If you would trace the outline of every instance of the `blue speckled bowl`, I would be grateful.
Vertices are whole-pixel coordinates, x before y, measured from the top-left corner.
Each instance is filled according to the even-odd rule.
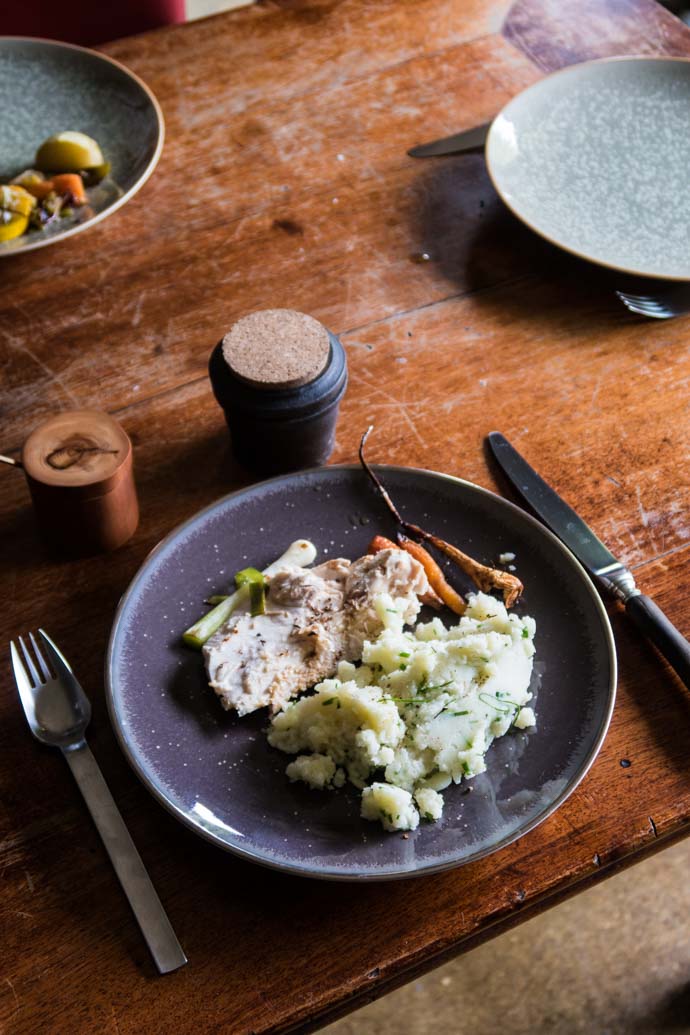
[[[199,834],[245,858],[297,874],[331,879],[378,880],[437,871],[487,855],[532,829],[564,801],[590,767],[606,732],[615,697],[616,665],[614,644],[606,613],[592,583],[569,551],[542,525],[509,502],[467,482],[423,470],[378,468],[403,513],[487,562],[506,552],[515,552],[517,571],[527,587],[519,609],[537,618],[537,662],[532,685],[538,722],[535,731],[509,734],[496,742],[487,755],[488,772],[446,791],[444,816],[439,823],[423,824],[406,839],[359,818],[359,793],[349,786],[344,792],[317,792],[289,782],[284,771],[290,757],[270,747],[264,735],[266,711],[241,719],[224,711],[206,683],[201,654],[180,645],[181,634],[202,611],[208,594],[227,592],[235,572],[249,564],[264,568],[296,538],[312,538],[320,559],[361,556],[375,532],[391,535],[390,517],[359,467],[328,467],[269,480],[218,501],[174,531],[150,555],[123,598],[113,625],[106,666],[106,684],[111,718],[123,750],[141,779],[164,806]],[[451,577],[460,588],[471,589],[454,568]]]
[[[60,131],[77,130],[95,138],[112,167],[110,176],[96,187],[89,190],[89,205],[70,218],[59,220],[45,230],[32,232],[0,245],[0,257],[47,246],[91,227],[127,202],[145,182],[157,164],[163,146],[164,124],[160,106],[147,86],[124,66],[97,52],[66,44],[47,40],[0,37],[0,182],[5,182],[33,164],[37,147],[48,137]]]
[[[589,261],[630,274],[676,280],[690,280],[690,198],[687,173],[690,166],[690,59],[624,57],[588,62],[563,69],[529,87],[509,103],[491,125],[486,147],[487,165],[496,190],[515,215],[547,240]]]

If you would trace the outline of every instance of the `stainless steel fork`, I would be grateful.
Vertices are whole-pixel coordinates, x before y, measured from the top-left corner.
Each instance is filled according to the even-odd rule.
[[[616,295],[631,312],[647,317],[658,319],[667,319],[686,314],[690,311],[690,284],[684,283],[676,284],[660,284],[658,289],[654,288],[652,293],[646,294],[636,294],[621,290],[616,290]]]
[[[76,780],[134,913],[159,972],[167,973],[185,964],[187,960],[95,759],[85,741],[85,732],[91,716],[90,703],[63,655],[43,630],[38,629],[48,660],[44,656],[32,632],[29,636],[34,654],[33,658],[23,639],[19,638],[24,664],[13,641],[10,645],[13,669],[23,708],[32,733],[41,742],[61,750]]]

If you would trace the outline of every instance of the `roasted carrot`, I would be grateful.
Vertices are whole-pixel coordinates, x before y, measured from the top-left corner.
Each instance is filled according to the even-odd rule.
[[[401,547],[421,564],[425,571],[429,584],[436,595],[453,611],[461,616],[466,610],[466,603],[463,598],[446,580],[442,570],[424,547],[403,535],[399,533],[398,538]]]
[[[399,549],[400,547],[393,541],[383,536],[376,534],[368,546],[367,552],[370,554],[375,554],[386,549]]]
[[[74,204],[80,205],[86,202],[86,194],[83,181],[80,175],[75,173],[65,173],[63,174],[55,175],[52,179],[53,188],[58,195],[69,195]]]

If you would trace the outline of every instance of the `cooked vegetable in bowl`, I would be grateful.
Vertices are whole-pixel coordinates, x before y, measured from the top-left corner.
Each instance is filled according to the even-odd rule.
[[[105,161],[99,144],[86,134],[74,131],[67,131],[50,137],[40,145],[35,157],[35,168],[25,169],[8,184],[0,186],[0,242],[11,240],[33,230],[42,230],[57,219],[73,217],[76,209],[88,204],[87,189],[102,181],[110,171],[110,164]]]
[[[97,168],[105,163],[100,146],[94,139],[80,132],[66,131],[52,136],[41,144],[36,154],[35,164],[42,172],[77,172],[81,170]]]

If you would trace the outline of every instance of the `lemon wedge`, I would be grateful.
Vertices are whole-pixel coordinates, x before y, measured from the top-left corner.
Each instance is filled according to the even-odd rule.
[[[36,154],[35,165],[42,171],[62,173],[67,172],[76,172],[93,168],[104,164],[103,154],[98,143],[92,138],[78,131],[65,131],[49,138],[41,144]]]
[[[11,213],[6,211],[0,214],[0,242],[5,242],[20,236],[26,231],[28,224],[28,217],[17,213]]]

